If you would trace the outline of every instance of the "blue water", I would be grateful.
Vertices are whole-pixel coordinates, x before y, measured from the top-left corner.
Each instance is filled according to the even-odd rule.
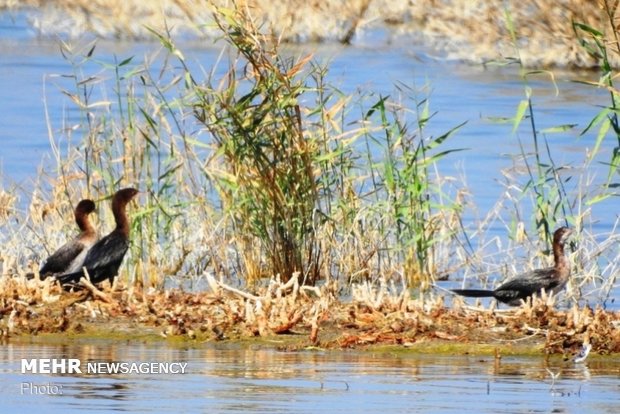
[[[207,345],[193,349],[175,349],[161,345],[83,341],[63,346],[11,343],[0,348],[0,406],[3,412],[16,412],[33,407],[40,413],[98,411],[102,412],[125,411],[149,413],[182,412],[314,413],[319,412],[341,413],[412,412],[456,413],[471,410],[481,413],[559,412],[574,413],[617,413],[620,361],[616,359],[601,361],[592,360],[582,364],[561,361],[558,357],[546,363],[544,358],[503,358],[496,362],[493,357],[409,355],[384,353],[333,351],[280,352],[268,349],[246,349],[230,345]],[[188,363],[185,374],[63,375],[21,373],[21,358],[77,358],[81,361],[96,360],[100,362],[167,362]],[[55,394],[32,394],[33,386],[23,383],[46,387]]]

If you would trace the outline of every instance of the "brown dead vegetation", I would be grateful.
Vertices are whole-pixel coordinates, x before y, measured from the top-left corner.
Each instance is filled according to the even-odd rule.
[[[31,0],[0,0],[0,10],[29,7],[31,24],[43,35],[67,34],[73,38],[89,32],[105,38],[150,38],[147,26],[161,32],[167,27],[173,35],[213,38],[220,36],[213,26],[213,6],[234,7],[248,7],[256,18],[272,29],[282,40],[295,42],[336,41],[349,44],[356,35],[362,35],[369,29],[379,27],[388,28],[391,37],[407,34],[447,53],[449,57],[472,62],[482,62],[507,58],[520,59],[525,66],[562,66],[591,67],[601,65],[598,60],[578,44],[572,22],[587,24],[610,38],[618,23],[616,16],[618,2],[614,0],[539,0],[523,2],[452,0],[421,0],[405,2],[378,0],[313,1],[291,0],[275,2],[266,0],[162,0],[146,2],[135,0],[55,0],[51,1]],[[611,59],[616,67],[619,63],[618,56],[614,55]],[[511,34],[511,21],[515,30],[516,40]]]
[[[504,310],[470,308],[456,300],[452,308],[446,307],[442,300],[425,301],[410,299],[406,291],[398,295],[384,295],[380,301],[355,294],[351,301],[339,300],[334,286],[328,283],[321,288],[300,286],[296,275],[285,284],[272,280],[269,286],[254,294],[239,291],[209,277],[211,292],[191,293],[178,290],[160,291],[117,286],[100,290],[91,286],[79,292],[64,292],[49,280],[43,281],[5,277],[0,280],[0,331],[3,337],[10,337],[53,333],[71,335],[94,330],[104,336],[120,326],[133,326],[134,331],[155,332],[162,336],[191,341],[241,340],[256,337],[271,338],[275,336],[293,335],[299,340],[289,347],[357,348],[372,345],[391,345],[405,348],[424,343],[458,342],[472,345],[522,343],[547,353],[568,355],[576,353],[584,343],[590,343],[595,354],[620,353],[620,314],[599,309],[573,307],[568,310],[556,310],[551,299],[540,299],[516,309]]]

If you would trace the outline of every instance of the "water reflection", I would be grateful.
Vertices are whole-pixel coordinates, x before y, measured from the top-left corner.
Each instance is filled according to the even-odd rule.
[[[466,407],[481,412],[615,412],[620,370],[620,359],[590,359],[583,365],[555,358],[501,358],[470,356],[442,356],[344,351],[281,352],[270,349],[249,349],[229,344],[205,344],[196,348],[174,348],[163,344],[115,343],[103,340],[55,345],[9,343],[0,347],[0,396],[4,408],[11,412],[36,404],[40,412],[83,410],[163,412],[207,411],[211,413],[236,411],[259,412],[404,412],[411,411],[462,412]],[[139,374],[113,375],[70,374],[58,375],[21,373],[21,358],[78,358],[82,361],[125,362],[188,362],[187,373],[174,375]],[[33,395],[20,389],[23,383],[51,384],[63,390],[61,394]]]

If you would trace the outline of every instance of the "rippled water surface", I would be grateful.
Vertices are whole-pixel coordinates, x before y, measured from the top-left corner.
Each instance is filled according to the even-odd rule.
[[[191,349],[133,343],[86,342],[62,345],[6,344],[0,348],[0,405],[4,412],[22,412],[36,407],[36,412],[98,411],[173,412],[330,413],[422,412],[459,413],[467,409],[483,413],[555,412],[560,413],[616,413],[618,407],[620,387],[620,360],[592,360],[578,365],[556,359],[546,362],[541,358],[503,358],[496,362],[493,357],[415,355],[350,351],[330,351],[281,352],[269,349],[241,349],[232,345]],[[123,362],[187,362],[186,373],[173,375],[141,374],[107,375],[53,375],[21,373],[21,360],[25,358],[76,358],[82,361]],[[33,395],[24,384],[49,385],[58,395]]]

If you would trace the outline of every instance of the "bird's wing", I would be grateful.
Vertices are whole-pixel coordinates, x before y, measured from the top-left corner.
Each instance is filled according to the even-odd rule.
[[[113,232],[101,239],[89,250],[79,271],[55,276],[62,286],[75,286],[84,275],[82,268],[85,267],[93,283],[98,283],[107,278],[113,277],[117,271],[129,246],[129,241],[121,234],[117,232]]]
[[[100,240],[90,249],[84,261],[83,266],[89,269],[103,268],[121,262],[129,246],[129,241],[124,237],[116,233],[111,233]]]
[[[502,292],[501,294],[505,297],[513,296],[515,298],[524,298],[539,292],[543,287],[547,290],[553,287],[554,280],[553,276],[553,268],[547,268],[545,269],[537,269],[509,280],[498,287],[496,291],[497,293]]]
[[[41,268],[39,272],[42,275],[57,273],[61,273],[68,269],[68,268],[73,261],[86,247],[84,244],[76,240],[67,243],[62,246],[48,258]]]

